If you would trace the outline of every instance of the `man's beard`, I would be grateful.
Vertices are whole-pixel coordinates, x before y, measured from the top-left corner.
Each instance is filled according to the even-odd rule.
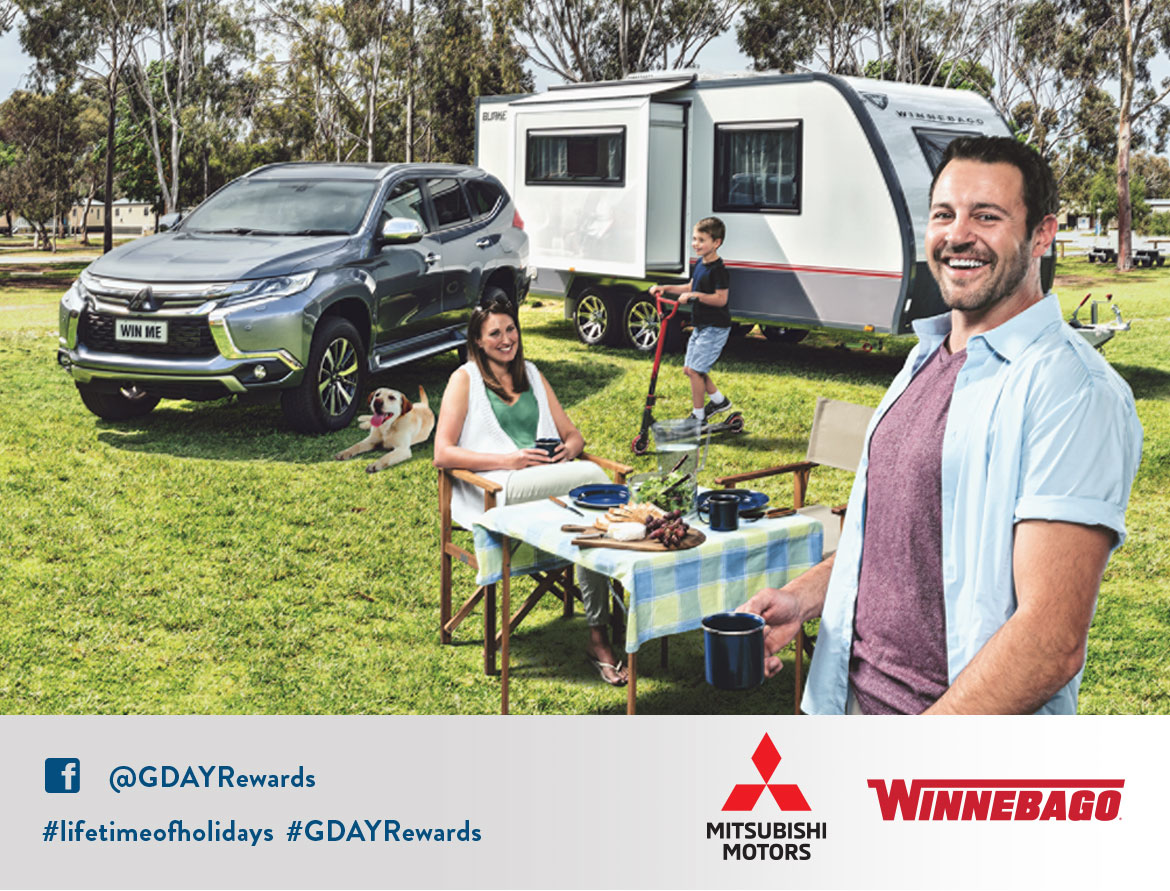
[[[948,308],[971,312],[984,311],[1016,291],[1027,276],[1031,265],[1031,241],[1021,242],[1017,255],[1005,261],[993,254],[993,272],[983,285],[976,290],[952,289],[946,275],[937,275],[936,279],[944,302]],[[934,260],[941,267],[947,266],[939,250],[935,252]],[[987,260],[992,258],[978,254],[978,259]],[[964,253],[960,249],[949,253]]]

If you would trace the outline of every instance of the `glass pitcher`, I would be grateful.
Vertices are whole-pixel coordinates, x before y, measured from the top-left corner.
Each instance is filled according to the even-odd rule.
[[[692,505],[697,487],[698,473],[705,465],[710,435],[703,436],[700,432],[704,423],[693,416],[681,419],[668,419],[654,422],[650,428],[655,442],[659,474],[664,476],[675,470],[691,475],[687,482],[680,484],[690,493]]]

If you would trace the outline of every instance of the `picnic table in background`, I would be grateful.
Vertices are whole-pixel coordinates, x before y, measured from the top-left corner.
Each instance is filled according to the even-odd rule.
[[[703,524],[696,524],[707,540],[696,548],[656,552],[621,550],[601,547],[581,548],[571,543],[579,534],[561,531],[561,526],[590,523],[547,500],[494,508],[483,514],[472,530],[478,568],[477,585],[501,583],[504,617],[510,615],[510,577],[572,563],[606,574],[628,593],[625,647],[629,657],[628,714],[636,713],[636,653],[648,640],[699,628],[703,616],[736,608],[763,587],[779,587],[820,561],[823,537],[821,523],[801,514],[742,523],[735,532],[714,532]],[[509,630],[507,621],[503,622],[501,712],[506,714],[509,678]]]

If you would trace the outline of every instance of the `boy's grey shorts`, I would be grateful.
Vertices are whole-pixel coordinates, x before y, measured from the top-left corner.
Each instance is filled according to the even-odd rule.
[[[710,326],[694,328],[687,345],[685,360],[685,366],[701,373],[707,373],[713,366],[718,359],[729,337],[730,328]]]

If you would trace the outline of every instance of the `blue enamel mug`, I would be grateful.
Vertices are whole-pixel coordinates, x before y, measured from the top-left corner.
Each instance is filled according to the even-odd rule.
[[[764,680],[764,619],[757,614],[742,612],[722,612],[703,618],[706,682],[717,688],[728,690],[745,690],[758,686]]]
[[[701,520],[705,512],[710,515],[707,521],[712,531],[734,531],[738,528],[740,501],[738,496],[732,493],[714,492],[697,508]]]
[[[553,458],[557,449],[561,444],[561,440],[557,438],[537,438],[534,443],[534,448],[543,450],[549,458]]]

